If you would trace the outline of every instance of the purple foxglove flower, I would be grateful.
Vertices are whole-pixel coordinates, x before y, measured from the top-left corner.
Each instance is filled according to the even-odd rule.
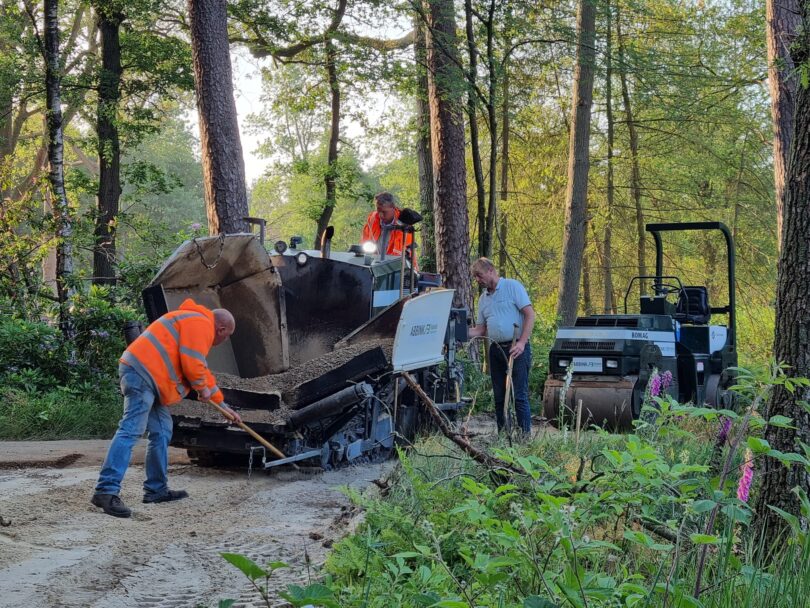
[[[753,468],[753,460],[751,452],[749,448],[745,453],[745,458],[744,462],[741,466],[741,475],[738,486],[737,493],[737,498],[743,502],[748,502],[750,488],[752,483],[754,471]]]
[[[656,373],[650,380],[650,395],[653,397],[658,397],[661,393],[662,384],[661,377]]]

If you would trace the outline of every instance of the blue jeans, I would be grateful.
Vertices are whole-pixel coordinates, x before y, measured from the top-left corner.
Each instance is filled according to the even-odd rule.
[[[124,399],[124,412],[117,431],[112,440],[95,489],[96,494],[119,494],[123,478],[127,470],[135,443],[148,431],[148,443],[145,462],[146,480],[144,484],[145,495],[162,495],[168,492],[167,472],[168,468],[168,447],[172,434],[172,419],[168,408],[157,402],[154,388],[132,368],[122,364],[119,368],[120,384]]]
[[[513,360],[512,379],[512,392],[514,396],[516,417],[518,425],[523,432],[527,434],[531,432],[531,417],[528,382],[532,356],[530,345],[527,344],[522,354]],[[492,343],[489,349],[490,372],[494,396],[497,429],[501,431],[506,423],[504,403],[506,386],[506,376],[508,369],[508,352],[510,347],[509,343],[502,344]]]

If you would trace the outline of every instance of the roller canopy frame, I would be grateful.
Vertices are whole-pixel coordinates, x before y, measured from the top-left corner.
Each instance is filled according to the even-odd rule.
[[[729,345],[736,348],[736,312],[735,247],[732,234],[727,226],[721,222],[678,222],[674,223],[654,223],[646,225],[646,231],[651,233],[655,243],[656,253],[656,279],[659,284],[663,276],[663,246],[660,232],[693,231],[705,231],[716,230],[721,231],[725,239],[727,251],[727,272],[729,301],[726,306],[718,307],[711,307],[711,314],[728,314]]]

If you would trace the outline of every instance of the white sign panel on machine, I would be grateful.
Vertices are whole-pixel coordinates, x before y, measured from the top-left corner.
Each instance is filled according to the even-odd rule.
[[[573,371],[577,373],[597,373],[603,371],[602,361],[602,357],[573,357]]]
[[[395,336],[392,360],[394,371],[408,371],[440,363],[444,358],[444,340],[447,329],[454,291],[455,290],[436,290],[412,298],[404,304]]]

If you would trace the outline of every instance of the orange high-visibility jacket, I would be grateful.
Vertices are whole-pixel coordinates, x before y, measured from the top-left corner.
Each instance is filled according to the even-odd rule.
[[[162,405],[170,405],[178,402],[187,395],[191,388],[197,390],[206,387],[212,390],[211,400],[220,405],[225,399],[208,367],[206,357],[212,347],[215,333],[214,316],[212,312],[189,298],[182,302],[178,310],[172,311],[162,316],[150,325],[124,352],[120,361],[134,368],[142,375],[146,374],[152,379],[159,393],[159,400]]]
[[[372,241],[379,243],[382,231],[380,218],[378,212],[375,210],[369,214],[366,222],[363,228],[362,235],[363,242],[368,241]],[[398,230],[391,230],[389,233],[386,255],[400,256],[403,249],[403,232]],[[408,232],[405,236],[405,246],[410,245],[413,241],[413,234]],[[401,211],[395,207],[395,216],[398,220]]]

